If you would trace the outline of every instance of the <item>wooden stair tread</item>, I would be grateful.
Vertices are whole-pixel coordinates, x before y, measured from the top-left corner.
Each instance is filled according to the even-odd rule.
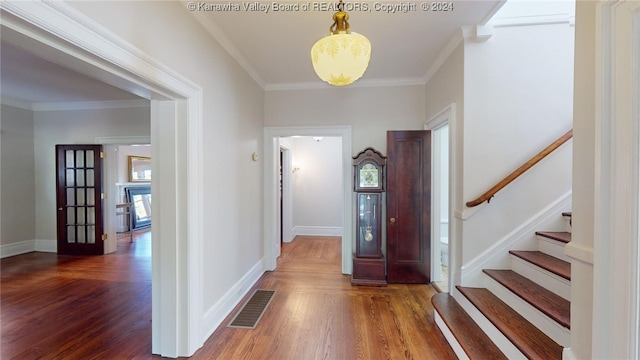
[[[458,286],[456,287],[480,312],[497,328],[529,359],[562,359],[563,347],[558,344],[497,297],[488,290],[483,288],[470,288]]]
[[[486,269],[482,271],[492,278],[531,305],[557,322],[565,328],[570,329],[570,302],[549,290],[542,287],[534,282],[511,270],[492,270]]]
[[[433,296],[431,301],[435,309],[441,317],[467,355],[471,359],[508,359],[450,294],[446,293],[440,293]]]
[[[571,264],[550,255],[537,251],[529,251],[511,250],[509,253],[542,268],[567,280],[571,280]]]
[[[569,243],[571,240],[571,233],[567,232],[562,232],[542,231],[537,231],[536,234],[537,235],[551,239],[565,243]]]

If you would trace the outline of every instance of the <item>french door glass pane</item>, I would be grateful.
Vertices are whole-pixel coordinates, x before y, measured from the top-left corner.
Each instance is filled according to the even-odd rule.
[[[70,243],[75,243],[76,241],[76,227],[74,226],[67,226],[67,242]]]
[[[77,238],[77,243],[86,243],[86,235],[85,237],[86,230],[86,226],[78,226],[77,229],[78,229]]]
[[[87,243],[94,244],[96,240],[95,233],[95,226],[87,226]]]
[[[75,224],[75,208],[71,207],[67,208],[67,224]]]
[[[90,169],[87,169],[86,172],[86,186],[91,187],[95,186],[94,181],[94,170]]]
[[[65,153],[65,161],[66,159],[65,166],[67,168],[71,168],[75,167],[75,163],[74,158],[75,160],[74,151],[72,150],[66,150]]]
[[[89,168],[93,168],[94,166],[94,151],[92,150],[87,150],[86,153],[86,167]]]
[[[77,169],[76,172],[76,186],[85,186],[85,171],[82,169]]]
[[[95,202],[95,189],[91,188],[87,188],[86,191],[86,205],[90,205],[91,206],[96,205]]]
[[[76,166],[74,167],[80,168],[84,167],[84,162],[85,164],[84,157],[84,151],[80,150],[78,151],[76,151]]]
[[[77,196],[76,197],[76,205],[85,205],[85,189],[81,188],[77,188],[79,189],[76,189]]]
[[[67,195],[67,203],[65,203],[69,206],[73,206],[76,205],[75,196],[75,189],[73,188],[68,188],[66,189]]]
[[[68,169],[64,172],[66,172],[66,186],[74,186],[75,184],[75,174],[74,170],[70,169]]]
[[[87,223],[90,224],[94,224],[96,223],[95,216],[95,208],[93,207],[89,207],[86,209]]]
[[[86,224],[86,209],[81,207],[82,208],[77,208],[77,221],[76,223],[80,225],[85,224]]]

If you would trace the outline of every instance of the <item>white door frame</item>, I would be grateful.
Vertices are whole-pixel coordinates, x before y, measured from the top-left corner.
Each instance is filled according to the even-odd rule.
[[[152,352],[168,357],[191,356],[204,342],[202,327],[203,318],[202,269],[201,253],[203,237],[203,205],[200,197],[203,187],[201,159],[202,155],[202,88],[147,55],[64,2],[0,2],[4,41],[17,41],[14,45],[29,46],[31,51],[44,58],[73,68],[79,72],[151,100],[151,143],[164,145],[154,147],[152,157],[159,160],[153,162],[154,185],[152,190],[154,198],[152,216],[152,228],[154,239],[152,250]]]
[[[448,178],[449,182],[448,207],[448,214],[446,214],[448,221],[449,244],[448,259],[449,266],[448,279],[448,292],[454,284],[454,277],[455,251],[461,247],[455,245],[456,241],[460,241],[451,235],[456,233],[452,228],[453,211],[452,202],[452,194],[456,184],[455,169],[452,165],[454,161],[453,155],[455,147],[453,130],[455,125],[456,117],[456,107],[455,103],[451,103],[446,107],[427,121],[423,127],[427,130],[436,131],[446,125],[450,125],[448,144],[449,150],[448,167],[449,171]],[[440,274],[441,271],[440,266],[441,262],[440,257],[440,221],[442,217],[440,213],[440,197],[432,194],[439,194],[441,190],[440,177],[439,173],[440,149],[432,143],[432,189],[431,204],[432,212],[431,216],[432,220],[431,233],[431,252],[432,256],[431,263],[431,274]],[[437,225],[433,223],[437,221]]]
[[[602,1],[597,4],[596,27],[596,98],[595,130],[596,140],[594,231],[593,272],[592,358],[612,358],[637,359],[640,355],[640,294],[640,248],[639,241],[640,185],[640,3],[636,1]]]
[[[105,156],[103,167],[103,178],[106,185],[104,188],[106,194],[103,207],[103,220],[107,236],[104,245],[104,254],[115,252],[117,249],[117,212],[116,205],[118,201],[116,198],[119,194],[115,194],[115,185],[117,181],[118,168],[117,170],[117,159],[114,159],[109,150],[120,145],[150,144],[151,140],[150,136],[118,136],[116,137],[97,137],[94,143],[103,145],[103,149]]]
[[[278,138],[292,136],[333,136],[342,138],[343,180],[343,222],[342,245],[342,274],[352,274],[352,255],[354,251],[353,238],[353,223],[354,215],[352,210],[353,206],[352,175],[352,139],[350,126],[330,126],[324,127],[264,127],[264,156],[265,160],[264,177],[264,270],[271,271],[276,269],[279,246],[279,239],[277,235],[278,189],[277,185],[278,173],[279,146]]]

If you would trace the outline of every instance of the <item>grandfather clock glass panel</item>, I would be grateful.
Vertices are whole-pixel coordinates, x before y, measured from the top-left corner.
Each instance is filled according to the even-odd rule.
[[[380,193],[357,193],[357,204],[359,211],[357,222],[357,228],[358,230],[356,248],[356,257],[367,257],[378,258],[382,257],[381,248],[380,228],[381,204]]]

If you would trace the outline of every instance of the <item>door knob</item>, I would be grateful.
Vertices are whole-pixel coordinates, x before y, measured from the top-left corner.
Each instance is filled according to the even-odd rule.
[[[392,219],[391,217],[389,221],[392,223],[395,223],[396,221],[396,219],[392,217]]]
[[[59,207],[58,210],[61,211],[64,209],[61,207]]]

